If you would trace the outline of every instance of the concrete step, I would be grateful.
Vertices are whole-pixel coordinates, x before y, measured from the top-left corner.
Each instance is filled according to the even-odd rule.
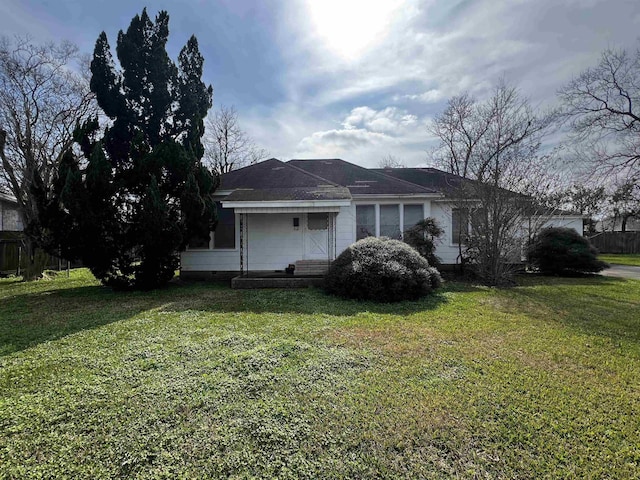
[[[303,275],[307,276],[312,275],[324,275],[328,269],[329,265],[328,260],[298,260],[295,264],[296,267],[294,273],[295,276]]]

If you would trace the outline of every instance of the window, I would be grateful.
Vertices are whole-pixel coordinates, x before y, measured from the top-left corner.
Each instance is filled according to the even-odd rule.
[[[327,213],[308,213],[308,230],[327,230]]]
[[[452,244],[465,244],[469,231],[469,210],[466,208],[452,208]]]
[[[411,228],[424,219],[423,204],[405,204],[404,207],[404,227],[403,227],[405,231]]]
[[[356,205],[356,241],[369,236],[375,236],[376,227],[375,210],[375,205]]]
[[[392,204],[390,205],[380,205],[380,236],[384,236],[397,239],[401,237],[400,227],[399,204]]]
[[[208,249],[210,248],[210,235],[206,235],[205,237],[194,237],[189,240],[188,247],[189,250]]]
[[[218,222],[213,237],[213,249],[235,249],[235,214],[233,209],[227,208],[222,208],[220,202],[217,202],[217,218]]]

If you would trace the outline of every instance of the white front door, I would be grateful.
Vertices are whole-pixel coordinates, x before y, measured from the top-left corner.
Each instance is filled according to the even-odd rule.
[[[327,217],[327,213],[308,213],[305,224],[305,259],[314,260],[324,260],[328,259],[328,238]]]

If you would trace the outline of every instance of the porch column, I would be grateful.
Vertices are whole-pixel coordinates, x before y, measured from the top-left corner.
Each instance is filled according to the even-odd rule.
[[[248,223],[249,217],[249,213],[239,213],[240,231],[240,243],[239,247],[240,255],[240,272],[241,276],[245,276],[245,271],[248,277],[249,269],[249,253],[248,249],[249,245],[248,233],[249,229]]]
[[[239,217],[239,242],[240,264],[240,276],[244,276],[244,214],[240,212]]]

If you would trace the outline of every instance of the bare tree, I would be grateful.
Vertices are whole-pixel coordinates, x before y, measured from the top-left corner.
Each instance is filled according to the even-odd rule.
[[[507,283],[513,270],[514,261],[519,261],[524,241],[544,222],[543,216],[550,211],[545,202],[539,200],[542,192],[551,190],[551,180],[548,174],[553,155],[539,156],[541,138],[550,124],[550,117],[537,115],[516,88],[501,81],[488,99],[480,102],[466,94],[450,99],[444,112],[435,119],[429,131],[439,139],[439,145],[435,152],[435,160],[446,171],[459,176],[457,181],[452,183],[449,195],[452,201],[452,223],[457,232],[461,264],[469,262],[482,280],[491,285]]]
[[[38,227],[38,207],[34,197],[34,188],[38,188],[43,195],[48,195],[60,159],[73,143],[73,133],[76,123],[94,112],[95,105],[89,89],[87,66],[79,55],[77,47],[69,43],[36,45],[26,38],[17,38],[13,40],[3,37],[0,41],[0,128],[5,132],[1,153],[2,166],[0,174],[9,191],[16,197],[26,227],[25,249],[29,261],[24,274],[25,281],[41,277],[47,257],[41,249],[41,231]]]
[[[259,148],[240,126],[237,112],[234,107],[221,106],[214,114],[206,119],[206,131],[203,141],[205,153],[202,161],[217,173],[222,174],[241,167],[256,163],[267,158],[269,154],[266,150]]]
[[[378,164],[378,168],[406,168],[406,165],[399,159],[391,154],[382,157]]]
[[[560,202],[573,211],[587,216],[583,222],[583,234],[586,226],[586,233],[592,234],[595,233],[596,222],[594,218],[603,213],[607,197],[604,186],[595,186],[591,187],[580,183],[576,183],[560,193]]]
[[[613,214],[613,225],[614,229],[618,220],[620,220],[621,231],[625,232],[627,227],[628,220],[632,218],[640,218],[640,184],[630,179],[625,180],[617,185],[609,198],[610,207]]]
[[[637,179],[640,175],[640,48],[631,53],[624,50],[607,50],[603,52],[599,64],[584,71],[558,92],[563,105],[562,114],[572,127],[573,135],[571,139],[577,146],[581,159],[587,158],[591,161],[592,171],[599,173],[612,173]]]

